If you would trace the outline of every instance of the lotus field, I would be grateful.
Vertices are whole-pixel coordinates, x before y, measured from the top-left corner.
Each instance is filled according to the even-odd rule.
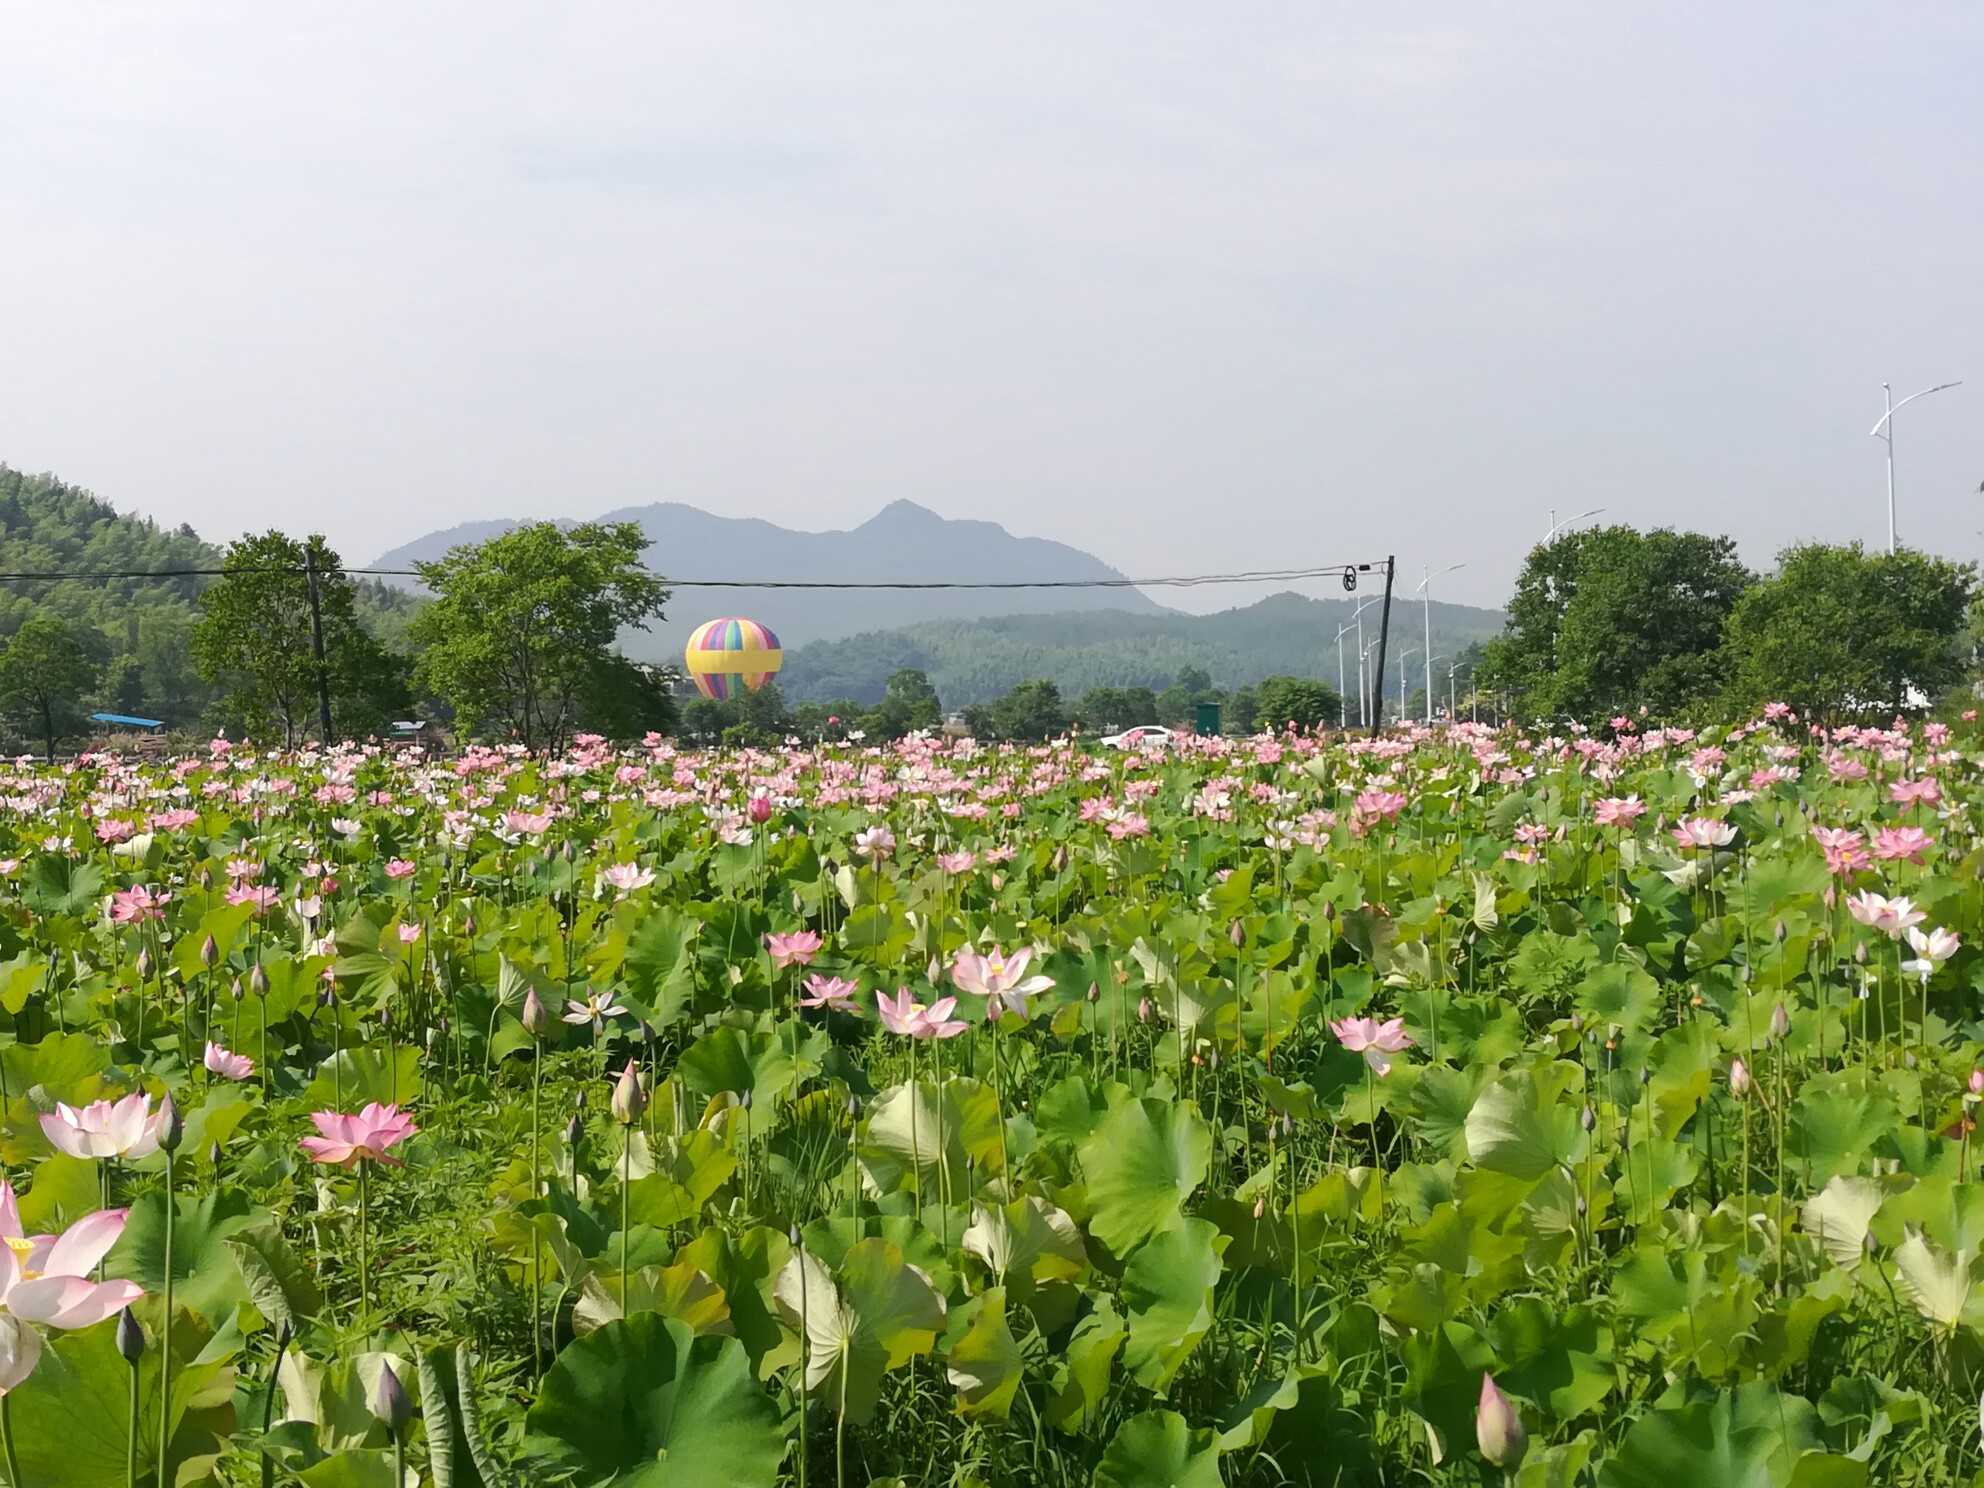
[[[1858,1485],[1980,1483],[1984,1198],[1973,1119],[1984,1096],[1978,747],[1963,724],[1819,731],[1776,708],[1749,728],[1524,735],[1465,727],[1378,739],[1189,740],[1168,754],[945,743],[702,754],[585,739],[556,759],[478,748],[451,759],[357,747],[276,757],[222,741],[175,763],[94,758],[0,771],[0,1444],[13,1488],[138,1484],[505,1485],[1195,1484]]]

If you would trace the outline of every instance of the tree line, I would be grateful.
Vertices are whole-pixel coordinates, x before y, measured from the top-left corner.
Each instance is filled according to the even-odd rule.
[[[1671,721],[1750,716],[1767,702],[1784,702],[1817,722],[1914,710],[1941,702],[1971,671],[1977,641],[1970,628],[1976,565],[1952,563],[1911,549],[1872,553],[1859,544],[1798,543],[1780,553],[1775,571],[1759,576],[1739,561],[1732,538],[1610,525],[1568,533],[1532,550],[1518,579],[1505,632],[1484,649],[1476,684],[1505,694],[1516,716],[1540,720],[1598,720],[1624,713]]]

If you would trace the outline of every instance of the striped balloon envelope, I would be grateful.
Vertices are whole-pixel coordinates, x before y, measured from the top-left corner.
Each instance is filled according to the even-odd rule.
[[[729,617],[710,621],[697,628],[685,647],[685,665],[698,690],[705,696],[722,702],[745,690],[757,691],[781,669],[783,658],[779,640],[769,628],[749,619]]]

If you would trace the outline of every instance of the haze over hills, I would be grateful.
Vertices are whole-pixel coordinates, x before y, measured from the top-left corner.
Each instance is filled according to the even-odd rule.
[[[893,630],[807,644],[788,651],[780,686],[791,700],[876,702],[891,671],[905,667],[926,671],[947,709],[996,697],[1023,681],[1047,677],[1071,700],[1093,686],[1165,688],[1185,666],[1208,671],[1214,686],[1229,689],[1280,673],[1337,682],[1337,630],[1352,619],[1356,598],[1320,600],[1285,592],[1250,605],[1208,615],[1115,610],[926,621]],[[1445,692],[1445,661],[1502,630],[1502,611],[1434,602],[1430,611],[1438,693]],[[1399,599],[1394,602],[1386,687],[1395,698],[1399,682],[1399,657],[1406,652],[1407,692],[1423,685],[1421,606]],[[1351,692],[1355,694],[1355,635],[1344,638],[1343,655]],[[1364,611],[1365,640],[1377,638],[1377,609]]]
[[[1083,551],[1051,540],[1015,537],[995,522],[949,519],[902,499],[850,531],[803,532],[755,519],[721,517],[674,501],[614,510],[598,520],[638,522],[651,539],[647,563],[673,580],[745,579],[765,581],[918,582],[961,580],[984,582],[1123,580],[1124,575]],[[1038,590],[782,590],[677,586],[663,623],[622,637],[627,654],[643,660],[676,660],[690,632],[705,619],[728,614],[748,615],[774,629],[788,650],[814,642],[944,619],[1108,610],[1143,618],[1175,615],[1132,587]],[[518,525],[516,521],[484,521],[433,533],[380,556],[369,567],[400,568],[439,557],[456,544],[482,541]]]

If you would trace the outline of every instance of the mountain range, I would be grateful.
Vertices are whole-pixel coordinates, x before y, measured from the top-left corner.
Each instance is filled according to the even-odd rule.
[[[704,620],[725,615],[746,615],[772,628],[788,650],[808,643],[934,620],[1061,611],[1117,610],[1148,617],[1173,614],[1125,583],[1123,574],[1085,552],[1055,541],[1013,536],[995,522],[947,519],[908,500],[898,500],[851,530],[805,532],[757,519],[722,517],[676,502],[621,508],[596,520],[638,523],[650,539],[647,564],[675,587],[663,621],[623,637],[623,649],[639,660],[676,660],[690,632]],[[440,557],[454,545],[484,541],[520,524],[512,519],[469,523],[425,536],[374,559],[372,568],[403,569]],[[733,587],[717,582],[728,578],[766,583],[1099,582],[1117,587],[1057,589],[795,589]],[[388,581],[417,588],[411,578]]]

